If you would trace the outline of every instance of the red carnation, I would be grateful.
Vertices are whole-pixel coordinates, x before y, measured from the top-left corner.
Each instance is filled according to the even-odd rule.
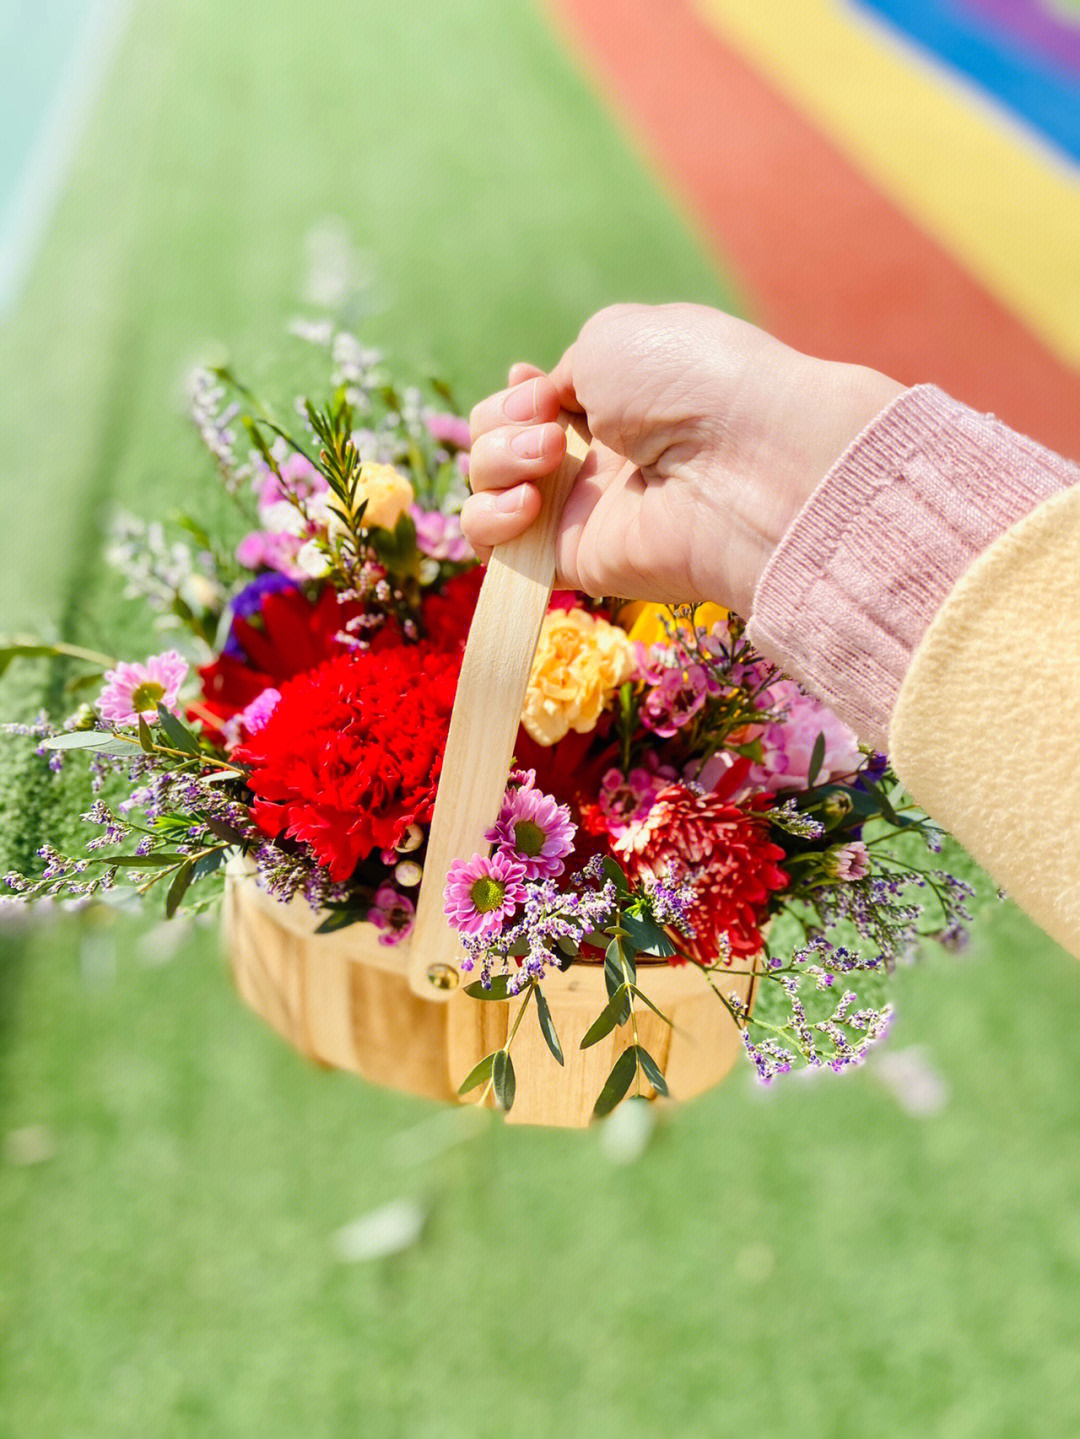
[[[762,941],[760,926],[767,909],[770,893],[786,888],[790,878],[779,866],[785,852],[769,840],[766,822],[712,794],[699,794],[677,783],[661,791],[646,819],[626,832],[616,847],[634,880],[651,875],[662,879],[673,871],[692,880],[697,895],[690,917],[697,935],[680,943],[684,952],[699,963],[712,963],[718,954],[720,936],[727,935],[732,955],[742,958],[758,954]]]
[[[252,768],[248,784],[257,797],[251,813],[259,827],[272,838],[283,834],[307,844],[335,882],[344,882],[373,850],[394,846],[412,823],[426,823],[431,819],[460,665],[460,654],[439,653],[422,644],[381,652],[350,652],[282,685],[280,700],[266,725],[235,751],[235,757]]]

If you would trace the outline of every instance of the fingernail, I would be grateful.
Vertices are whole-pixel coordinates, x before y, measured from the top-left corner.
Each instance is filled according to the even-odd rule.
[[[536,411],[537,380],[525,383],[510,391],[504,403],[504,413],[507,418],[514,421],[525,421],[534,415]]]
[[[508,515],[518,512],[523,508],[526,498],[526,491],[523,486],[519,485],[496,494],[492,498],[492,505],[494,510],[501,514]]]
[[[510,448],[515,455],[524,459],[535,459],[540,458],[544,450],[546,437],[545,431],[546,427],[531,427],[516,434],[510,439]]]

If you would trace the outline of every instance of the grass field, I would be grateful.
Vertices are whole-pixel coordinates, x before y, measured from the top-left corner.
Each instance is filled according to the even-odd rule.
[[[1075,1358],[1080,1341],[1080,1087],[1076,1082],[1080,975],[1008,904],[984,915],[967,958],[932,955],[903,975],[894,1056],[917,1045],[938,1078],[933,1104],[898,1103],[894,1064],[760,1093],[745,1074],[665,1120],[636,1164],[614,1164],[597,1136],[461,1127],[461,1116],[306,1066],[237,1005],[211,928],[178,933],[128,922],[3,925],[0,979],[1,1436],[431,1436],[788,1435],[1043,1439],[1080,1430]],[[79,642],[118,647],[131,622],[118,585],[98,564],[104,522],[118,502],[154,516],[176,502],[214,504],[213,486],[180,413],[184,372],[217,341],[269,386],[287,375],[286,322],[302,305],[312,232],[334,220],[376,269],[363,333],[406,368],[438,367],[468,402],[498,383],[511,358],[553,359],[587,313],[615,298],[688,298],[742,309],[526,0],[401,8],[331,2],[249,8],[246,26],[204,0],[138,6],[28,286],[3,335],[0,436],[5,514],[3,628],[59,629]],[[396,1256],[355,1264],[342,1255],[341,1227],[397,1199],[417,1200],[429,1215],[422,1241]],[[8,848],[23,848],[52,806],[51,789],[4,755]],[[43,674],[3,693],[28,703]]]

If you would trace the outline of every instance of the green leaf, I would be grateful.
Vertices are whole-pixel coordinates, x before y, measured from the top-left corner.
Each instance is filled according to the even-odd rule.
[[[540,1028],[544,1038],[553,1056],[560,1065],[564,1065],[564,1057],[547,1000],[538,984],[535,989],[536,1003]]]
[[[658,1065],[649,1053],[641,1046],[637,1044],[636,1049],[638,1063],[649,1082],[658,1094],[666,1097],[669,1093],[666,1081]]]
[[[327,934],[339,931],[363,920],[365,916],[360,910],[346,906],[329,910],[314,931],[317,934]]]
[[[120,738],[111,733],[94,730],[68,732],[44,739],[41,743],[43,748],[51,750],[70,750],[91,749],[114,755],[131,755],[135,747],[135,743]]]
[[[617,988],[628,981],[632,984],[636,981],[636,967],[634,961],[634,952],[626,940],[616,937],[607,946],[604,966],[605,982],[609,995],[613,994]]]
[[[181,854],[159,851],[145,856],[125,855],[101,856],[95,857],[96,862],[108,865],[136,869],[168,868],[183,863],[187,857]]]
[[[628,913],[622,916],[622,925],[638,952],[645,953],[663,958],[667,958],[677,953],[677,948],[670,937],[650,914],[637,915]]]
[[[491,1074],[495,1055],[493,1053],[486,1056],[473,1068],[459,1087],[458,1094],[463,1095],[487,1081]]]
[[[611,1032],[615,1027],[624,1023],[629,1018],[631,1007],[630,988],[624,983],[615,991],[602,1011],[586,1032],[580,1043],[581,1050],[590,1047]]]
[[[138,734],[140,746],[145,753],[152,754],[156,753],[156,747],[149,726],[143,716],[138,714]]]
[[[618,894],[625,895],[629,893],[629,884],[625,874],[620,865],[610,856],[605,856],[602,862],[602,867],[604,878],[614,884]]]
[[[808,774],[807,787],[812,788],[824,763],[826,747],[826,740],[824,732],[820,730],[812,751]]]
[[[160,703],[157,708],[159,720],[172,748],[196,757],[201,753],[199,742],[195,735],[169,710]]]
[[[166,918],[173,918],[193,878],[194,861],[187,859],[179,868],[170,886],[166,901]]]
[[[593,1118],[601,1118],[609,1114],[624,1097],[632,1082],[637,1068],[637,1057],[634,1047],[630,1047],[618,1057],[594,1105]]]
[[[668,1026],[674,1028],[673,1023],[667,1015],[661,1010],[657,1006],[642,990],[635,985],[632,990],[633,994],[664,1021]]]
[[[508,1112],[512,1108],[516,1091],[516,1080],[512,1060],[507,1050],[503,1049],[494,1053],[492,1067],[492,1079],[494,1091],[499,1104],[503,1110]]]
[[[476,981],[465,987],[464,992],[473,998],[485,1001],[505,1001],[512,997],[508,989],[510,976],[500,975],[492,978],[490,988],[485,988],[482,981]]]
[[[222,848],[216,848],[210,852],[200,857],[195,863],[192,875],[193,882],[204,878],[219,869],[226,859],[226,851]]]

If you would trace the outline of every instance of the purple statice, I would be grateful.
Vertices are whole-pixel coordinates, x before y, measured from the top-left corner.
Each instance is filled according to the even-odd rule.
[[[794,797],[790,797],[767,811],[767,818],[770,824],[796,837],[812,840],[821,838],[825,832],[825,825],[812,816],[798,809]]]
[[[485,838],[496,847],[497,852],[520,865],[526,879],[556,878],[564,872],[566,858],[572,851],[576,829],[566,805],[561,805],[551,796],[531,786],[520,786],[506,792],[496,824],[486,832]]]
[[[80,816],[83,822],[100,827],[103,832],[86,843],[85,850],[89,852],[120,845],[131,832],[131,825],[114,815],[103,801],[96,800],[89,811]]]
[[[696,930],[690,916],[697,901],[695,886],[688,880],[682,880],[669,875],[664,878],[646,877],[645,890],[654,919],[660,924],[674,928],[688,938],[696,937]]]
[[[763,1084],[769,1084],[777,1075],[789,1072],[794,1066],[795,1058],[793,1054],[776,1040],[769,1037],[756,1042],[752,1039],[748,1029],[744,1028],[741,1032],[744,1045],[748,1055],[755,1067],[758,1077]]]

